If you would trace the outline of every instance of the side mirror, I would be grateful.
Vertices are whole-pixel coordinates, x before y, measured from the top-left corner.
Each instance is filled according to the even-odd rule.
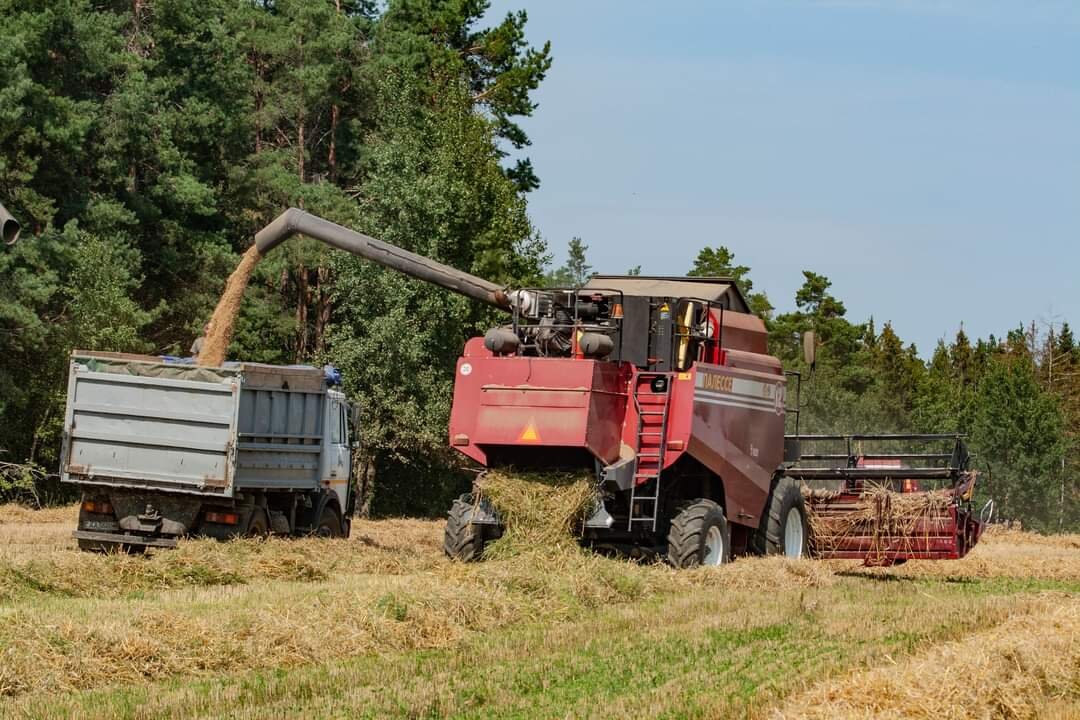
[[[802,340],[804,359],[807,365],[814,366],[816,361],[816,337],[815,332],[811,330],[803,333]]]

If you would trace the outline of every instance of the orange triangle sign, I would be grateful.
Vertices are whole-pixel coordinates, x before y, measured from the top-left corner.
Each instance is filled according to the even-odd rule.
[[[542,441],[536,427],[534,421],[530,420],[528,424],[519,436],[518,441],[522,442],[534,443]]]

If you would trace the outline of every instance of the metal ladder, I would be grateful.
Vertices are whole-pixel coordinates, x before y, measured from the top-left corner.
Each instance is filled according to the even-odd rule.
[[[671,377],[665,373],[639,373],[634,380],[633,396],[638,422],[636,437],[636,466],[631,489],[627,529],[632,530],[635,523],[649,523],[655,532],[658,517],[661,477],[666,449],[668,417],[671,389]],[[657,378],[663,378],[663,392],[653,392],[652,385]]]

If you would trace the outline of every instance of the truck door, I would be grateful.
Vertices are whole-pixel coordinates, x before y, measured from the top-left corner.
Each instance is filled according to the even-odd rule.
[[[330,441],[327,451],[328,456],[326,480],[330,488],[337,494],[340,506],[343,510],[348,507],[348,501],[350,466],[350,454],[347,412],[347,406],[342,398],[334,397],[331,399],[330,418]]]

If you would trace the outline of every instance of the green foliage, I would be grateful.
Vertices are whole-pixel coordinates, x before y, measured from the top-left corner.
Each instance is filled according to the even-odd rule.
[[[64,293],[68,300],[70,343],[72,348],[76,347],[115,352],[143,352],[152,349],[143,338],[143,330],[160,311],[144,311],[130,293],[138,287],[137,267],[138,253],[122,238],[109,241],[95,235],[76,231],[76,241],[74,261]]]
[[[811,330],[816,333],[819,362],[840,367],[855,367],[853,361],[856,354],[871,339],[868,324],[854,324],[846,320],[846,307],[828,291],[832,283],[824,276],[810,271],[803,271],[804,283],[795,294],[796,311],[778,315],[770,325],[770,348],[788,364],[798,363],[802,353],[802,334]]]
[[[552,61],[549,42],[539,49],[529,46],[525,39],[527,15],[524,11],[508,13],[502,22],[492,27],[477,29],[477,25],[490,6],[489,0],[391,0],[374,30],[374,63],[370,66],[376,78],[384,76],[387,68],[406,69],[431,84],[425,88],[430,94],[438,93],[448,78],[463,78],[472,103],[491,115],[496,135],[518,149],[530,145],[530,140],[513,118],[532,115],[537,106],[531,96],[545,77]],[[505,172],[520,192],[529,192],[540,185],[528,158],[523,158]]]
[[[579,287],[585,284],[593,274],[592,266],[587,262],[588,245],[585,245],[579,237],[573,237],[568,244],[567,260],[564,265],[546,275],[544,282],[548,287]]]
[[[1023,518],[1025,523],[1043,529],[1054,528],[1058,502],[1056,481],[1064,451],[1063,420],[1057,400],[1036,382],[1033,359],[1025,353],[1004,352],[996,355],[977,384],[971,430],[973,443],[981,453],[981,463],[990,473],[990,491],[1005,518]]]
[[[688,275],[698,277],[721,277],[735,280],[753,312],[763,318],[770,318],[774,308],[764,292],[753,292],[753,281],[749,278],[750,268],[744,265],[736,265],[734,253],[724,246],[714,248],[706,247],[699,252]]]

